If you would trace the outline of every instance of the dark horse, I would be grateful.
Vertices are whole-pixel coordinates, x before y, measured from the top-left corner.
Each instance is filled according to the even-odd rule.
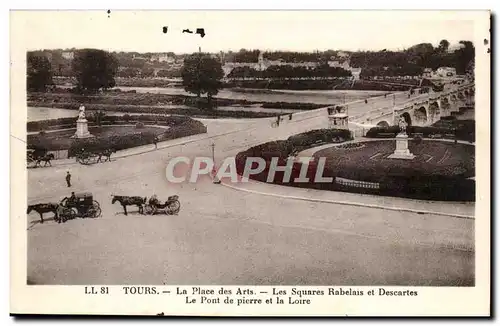
[[[54,214],[54,219],[55,221],[59,221],[58,213],[58,209],[59,205],[56,203],[40,203],[42,204],[28,205],[27,214],[34,210],[35,211],[40,214],[40,219],[41,219],[40,223],[44,223],[43,214],[46,213],[53,212]]]
[[[139,209],[139,213],[143,215],[143,206],[146,202],[146,197],[143,198],[138,196],[116,196],[114,195],[112,199],[112,204],[113,204],[117,201],[121,204],[124,210],[124,214],[128,216],[126,206],[137,206]]]
[[[112,149],[107,149],[97,153],[98,155],[97,163],[98,162],[103,162],[110,161],[110,158],[113,153],[116,153],[116,149],[110,148]],[[103,156],[104,158],[104,160],[100,160],[102,159]]]
[[[44,163],[44,165],[45,167],[48,163],[51,167],[51,163],[50,161],[54,159],[54,154],[52,153],[50,153],[43,156],[41,156],[36,158],[36,162],[35,167],[42,164],[40,163],[43,161]]]

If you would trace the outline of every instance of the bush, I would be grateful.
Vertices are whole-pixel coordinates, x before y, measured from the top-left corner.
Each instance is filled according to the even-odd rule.
[[[334,143],[347,141],[352,139],[352,136],[349,130],[345,129],[317,129],[291,136],[288,139],[291,143],[294,148],[301,150],[308,148],[317,143]]]
[[[155,137],[155,134],[150,132],[142,132],[140,133],[122,136],[113,136],[106,138],[97,138],[75,139],[68,150],[68,157],[74,157],[78,153],[83,151],[81,150],[92,152],[101,151],[107,149],[111,149],[120,150],[145,145],[152,143]]]
[[[142,122],[138,122],[135,124],[135,128],[138,129],[143,129],[144,127],[144,123]]]

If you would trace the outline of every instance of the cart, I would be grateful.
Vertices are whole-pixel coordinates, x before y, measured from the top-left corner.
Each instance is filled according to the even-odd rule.
[[[61,204],[64,208],[68,208],[74,211],[75,215],[71,216],[72,218],[76,217],[87,218],[85,217],[96,218],[101,215],[101,210],[100,205],[97,201],[93,199],[93,195],[87,191],[83,193],[75,193],[75,199],[70,201],[69,199],[63,200]]]

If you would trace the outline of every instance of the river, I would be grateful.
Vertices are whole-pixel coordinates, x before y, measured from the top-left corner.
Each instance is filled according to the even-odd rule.
[[[257,89],[222,89],[215,97],[220,98],[239,100],[246,100],[256,102],[285,102],[308,103],[331,105],[356,101],[375,96],[379,96],[389,92],[379,91],[345,90],[279,90]],[[172,95],[184,95],[195,96],[194,94],[188,93],[182,88],[174,87],[135,87],[121,86],[114,88],[123,91],[135,91],[138,93],[148,93]],[[60,85],[61,88],[71,88],[72,86],[64,85]]]
[[[336,90],[306,90],[302,91],[294,90],[276,90],[254,89],[245,90],[221,89],[217,95],[218,98],[223,98],[239,100],[245,100],[259,102],[286,102],[309,103],[330,105],[344,102],[351,102],[387,93],[383,91]],[[169,87],[126,87],[122,86],[116,88],[125,91],[134,90],[139,93],[150,93],[174,95],[195,95],[185,92],[183,88]]]
[[[221,98],[236,99],[240,99],[252,101],[273,102],[288,102],[309,103],[329,105],[352,102],[374,96],[380,95],[386,93],[381,91],[337,90],[306,90],[302,91],[292,90],[245,90],[223,89],[218,93],[217,97]],[[67,117],[76,117],[77,111],[64,109],[41,107],[28,107],[28,121],[34,121]],[[117,87],[123,91],[127,91],[134,90],[139,93],[152,93],[174,95],[193,95],[186,92],[181,88],[171,87],[157,88],[159,87]],[[285,109],[274,109],[264,108],[257,106],[226,106],[216,108],[222,111],[239,111],[266,112],[280,114],[299,112],[303,110]],[[107,115],[123,115],[123,112],[106,111]],[[71,86],[61,86],[67,88]]]

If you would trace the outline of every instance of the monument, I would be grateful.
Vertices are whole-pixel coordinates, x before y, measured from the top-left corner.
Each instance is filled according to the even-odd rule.
[[[396,148],[393,154],[389,155],[388,158],[397,159],[403,159],[410,160],[415,158],[415,155],[410,152],[408,148],[408,136],[406,132],[407,124],[403,117],[400,117],[399,124],[400,131],[396,137]]]
[[[349,123],[348,119],[349,119],[347,112],[347,108],[344,106],[337,106],[335,107],[329,107],[328,110],[329,126],[330,128],[341,129],[349,129]]]
[[[94,137],[88,130],[88,122],[85,116],[85,108],[82,104],[79,108],[79,113],[77,121],[77,128],[75,134],[70,138],[89,138]]]

